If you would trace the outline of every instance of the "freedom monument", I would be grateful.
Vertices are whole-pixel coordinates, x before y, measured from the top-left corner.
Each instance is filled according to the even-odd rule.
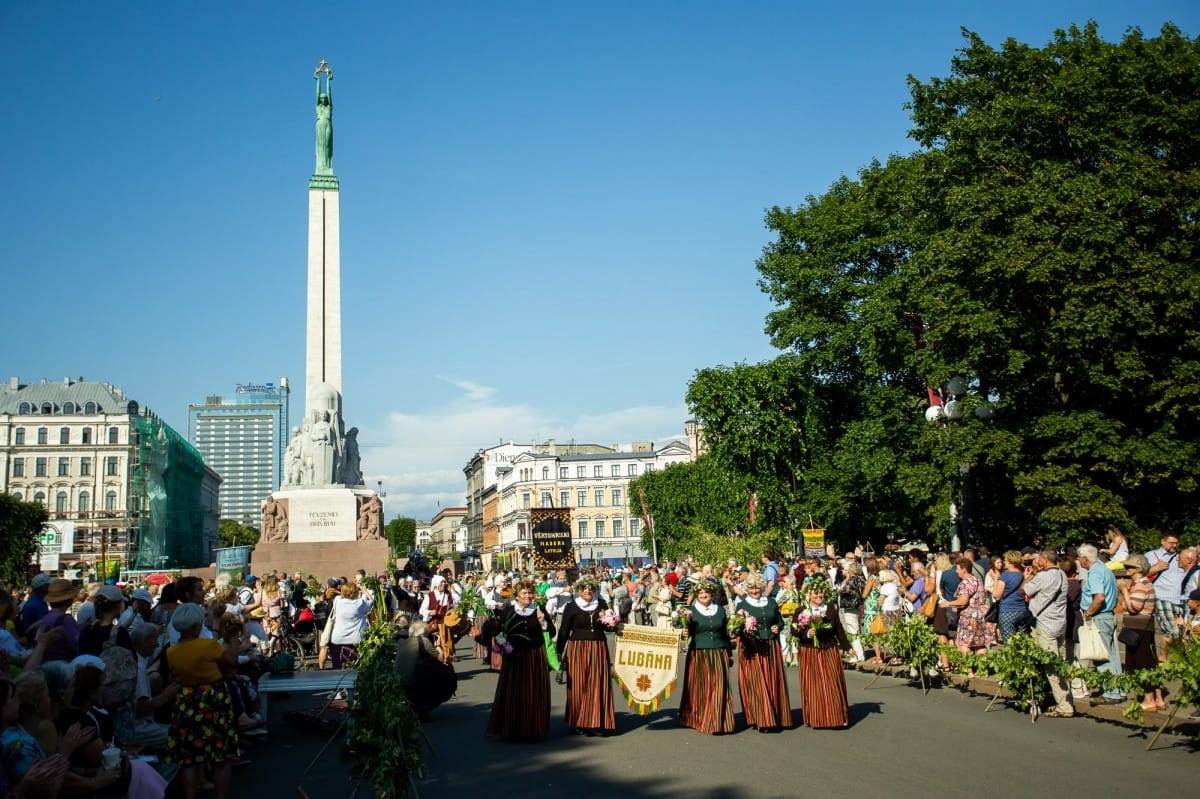
[[[301,425],[293,428],[285,452],[282,485],[263,502],[260,540],[251,557],[255,573],[278,569],[322,576],[347,575],[361,567],[373,572],[385,567],[389,550],[383,535],[383,505],[379,494],[363,486],[356,427],[346,430],[342,410],[339,181],[333,170],[333,131],[332,70],[324,59],[313,74],[316,82],[316,168],[309,181],[305,410]]]

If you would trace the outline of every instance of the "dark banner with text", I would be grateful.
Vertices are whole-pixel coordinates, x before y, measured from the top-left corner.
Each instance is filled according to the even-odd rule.
[[[530,510],[531,538],[535,568],[539,570],[552,569],[569,569],[575,566],[572,544],[571,523],[571,513],[569,508],[535,508]]]

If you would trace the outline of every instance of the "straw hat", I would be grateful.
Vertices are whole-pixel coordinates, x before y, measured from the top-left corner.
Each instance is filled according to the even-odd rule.
[[[50,584],[46,599],[47,604],[51,605],[76,599],[81,591],[69,580],[63,579],[54,579]]]

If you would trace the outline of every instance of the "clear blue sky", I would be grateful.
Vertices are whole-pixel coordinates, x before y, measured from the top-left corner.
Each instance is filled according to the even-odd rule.
[[[462,468],[476,449],[509,440],[556,439],[603,443],[682,437],[687,383],[698,368],[774,357],[762,327],[770,303],[756,286],[755,261],[770,238],[762,223],[765,208],[797,205],[873,159],[909,150],[906,76],[946,76],[964,25],[997,46],[1009,36],[1040,47],[1059,28],[1096,19],[1105,38],[1116,39],[1131,25],[1153,36],[1167,20],[1194,36],[1200,28],[1200,5],[1194,2],[760,2],[14,3],[0,4],[9,98],[3,139],[8,187],[1,200],[8,321],[0,362],[25,382],[76,376],[112,382],[186,433],[186,405],[244,382],[292,379],[298,417],[303,398],[307,178],[313,169],[313,68],[324,57],[335,70],[335,169],[341,181],[345,417],[361,429],[365,479],[388,490],[387,513],[430,518],[439,506],[463,504]]]

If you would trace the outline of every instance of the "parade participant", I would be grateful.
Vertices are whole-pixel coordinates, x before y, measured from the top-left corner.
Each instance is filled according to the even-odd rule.
[[[805,601],[793,619],[791,627],[797,638],[800,658],[799,681],[804,724],[812,728],[843,728],[849,725],[847,689],[839,649],[849,649],[849,644],[836,605],[826,601],[834,596],[834,588],[824,577],[817,576],[807,583]]]
[[[738,669],[738,683],[740,698],[747,724],[763,732],[792,727],[791,711],[778,635],[783,626],[783,620],[774,599],[764,596],[765,582],[759,574],[752,574],[745,581],[747,596],[738,599],[736,612],[754,617],[757,623],[753,636],[742,636]]]
[[[503,663],[497,684],[487,728],[488,733],[511,739],[535,739],[544,737],[548,729],[550,713],[550,681],[543,633],[548,631],[552,637],[556,631],[549,616],[535,603],[536,587],[532,582],[522,582],[515,587],[515,600],[503,609],[500,615],[500,631],[492,643],[502,651]]]
[[[171,719],[171,732],[168,744],[168,757],[181,765],[181,775],[184,799],[195,799],[202,767],[211,766],[216,795],[220,799],[227,799],[230,790],[231,760],[236,756],[238,743],[233,707],[223,676],[236,670],[239,641],[231,628],[223,643],[210,638],[201,638],[206,613],[198,604],[183,603],[173,613],[171,624],[180,635],[179,642],[167,649],[167,660],[179,689]]]
[[[450,663],[454,661],[454,650],[453,635],[444,623],[445,617],[457,604],[457,598],[443,575],[435,575],[430,582],[431,589],[422,604],[420,612],[422,619],[428,623],[430,631],[437,635],[438,643],[443,655],[443,662]]]
[[[605,628],[599,619],[600,613],[607,609],[607,605],[598,595],[600,582],[589,574],[576,583],[576,599],[566,606],[558,633],[556,645],[559,661],[566,661],[568,695],[566,705],[566,718],[568,726],[574,731],[591,735],[610,733],[615,729],[615,719],[608,647]]]
[[[688,624],[688,648],[679,713],[681,726],[710,734],[732,733],[734,729],[734,706],[729,674],[730,656],[732,645],[727,632],[727,614],[724,607],[716,601],[717,586],[715,581],[702,581],[695,587],[694,600],[690,608],[691,618]]]

